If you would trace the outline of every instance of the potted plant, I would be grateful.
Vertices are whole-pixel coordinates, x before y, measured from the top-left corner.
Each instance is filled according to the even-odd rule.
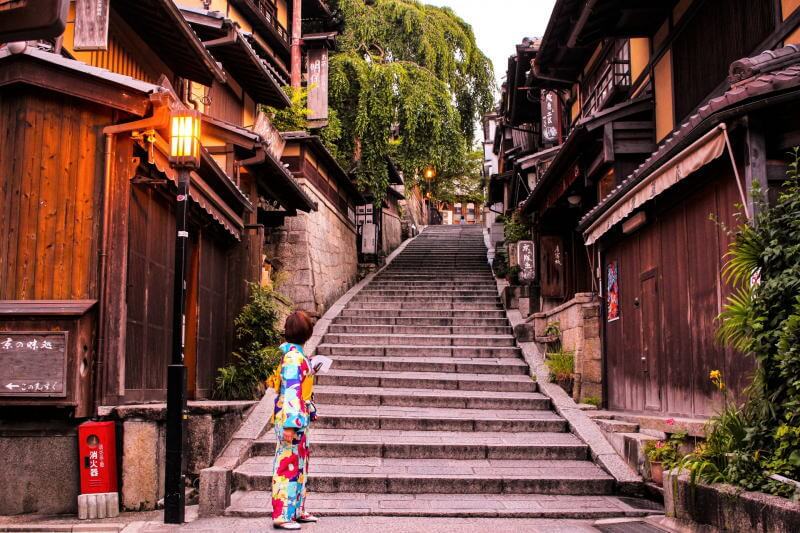
[[[681,458],[680,447],[687,434],[684,432],[673,433],[667,440],[658,440],[648,441],[645,446],[645,454],[648,458],[651,481],[660,486],[663,486],[663,472],[672,468],[678,464]]]

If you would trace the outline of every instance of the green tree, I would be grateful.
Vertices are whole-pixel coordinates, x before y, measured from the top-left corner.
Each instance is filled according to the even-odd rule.
[[[343,31],[338,40],[338,49],[330,59],[330,103],[342,125],[339,132],[331,136],[341,163],[354,171],[359,187],[374,194],[378,203],[382,199],[388,182],[387,157],[391,157],[405,173],[408,184],[413,185],[422,168],[433,164],[440,176],[454,175],[453,170],[463,164],[473,140],[475,121],[492,106],[494,82],[491,63],[477,47],[472,29],[450,9],[424,5],[414,0],[335,0],[334,4],[343,20]]]
[[[483,154],[479,151],[472,151],[453,167],[444,170],[431,184],[431,196],[434,202],[453,204],[458,202],[465,203],[482,203],[484,199],[482,176]]]

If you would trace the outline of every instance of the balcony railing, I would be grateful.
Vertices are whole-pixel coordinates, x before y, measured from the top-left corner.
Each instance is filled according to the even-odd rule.
[[[616,43],[614,47],[610,48],[606,55],[599,63],[587,80],[582,92],[586,95],[583,104],[583,115],[588,116],[600,111],[608,104],[622,93],[626,93],[632,84],[631,75],[630,52],[628,40]]]
[[[289,43],[289,36],[287,31],[278,20],[276,14],[276,7],[274,3],[268,0],[251,0],[259,11],[269,23],[274,27],[281,39],[287,43]]]

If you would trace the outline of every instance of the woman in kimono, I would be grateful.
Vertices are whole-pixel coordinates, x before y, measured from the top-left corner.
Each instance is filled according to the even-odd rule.
[[[312,402],[313,378],[310,361],[305,356],[302,345],[311,337],[313,326],[310,318],[303,311],[296,311],[287,318],[285,326],[285,343],[279,346],[284,355],[280,366],[277,370],[280,384],[273,383],[278,393],[275,400],[274,423],[277,443],[272,482],[273,525],[275,529],[297,530],[301,528],[300,523],[317,522],[317,518],[304,510],[309,454],[307,444],[307,433],[310,422],[315,418],[315,409]]]

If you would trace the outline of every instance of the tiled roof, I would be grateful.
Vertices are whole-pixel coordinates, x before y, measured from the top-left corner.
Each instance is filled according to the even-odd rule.
[[[584,230],[636,184],[654,171],[686,144],[709,130],[722,120],[721,112],[732,110],[739,105],[777,93],[800,87],[800,46],[790,45],[777,50],[764,52],[755,56],[738,60],[730,65],[730,88],[720,96],[711,99],[701,107],[664,141],[660,144],[657,150],[581,219],[578,230]]]

